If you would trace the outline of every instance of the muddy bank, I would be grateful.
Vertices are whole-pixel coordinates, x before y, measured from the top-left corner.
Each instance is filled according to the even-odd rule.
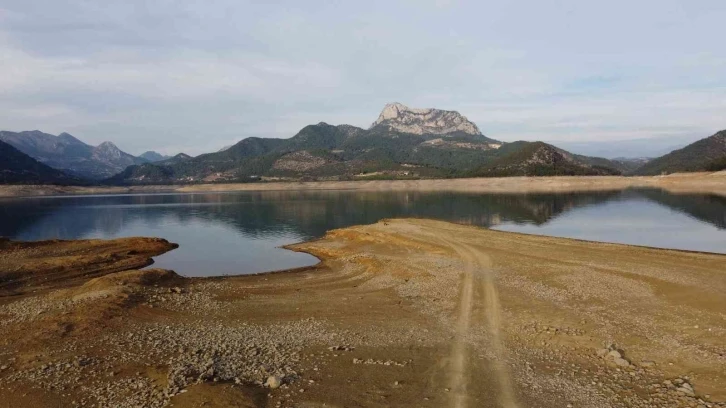
[[[322,258],[319,266],[287,273],[204,279],[185,279],[163,270],[125,271],[74,281],[71,286],[0,298],[0,321],[5,335],[0,342],[0,406],[169,406],[320,407],[324,406],[409,407],[680,407],[687,406],[726,407],[726,350],[722,340],[726,334],[723,307],[726,302],[726,256],[664,250],[499,232],[429,220],[390,220],[371,225],[331,231],[322,239],[290,247]]]
[[[72,187],[50,186],[0,186],[0,197],[12,197],[85,194],[185,193],[200,192],[299,190],[350,190],[373,191],[453,191],[495,193],[532,193],[619,190],[627,188],[659,188],[674,193],[700,193],[726,196],[726,172],[716,173],[688,173],[649,177],[590,177],[586,176],[560,177],[524,177],[460,179],[341,181],[303,182],[279,182],[235,184],[207,184],[176,186],[170,185],[118,187]]]
[[[152,258],[179,247],[163,239],[153,238],[126,238],[110,240],[77,240],[71,241],[55,240],[28,242],[15,242],[0,238],[0,297],[76,285],[95,277],[116,272],[142,268],[153,264]]]

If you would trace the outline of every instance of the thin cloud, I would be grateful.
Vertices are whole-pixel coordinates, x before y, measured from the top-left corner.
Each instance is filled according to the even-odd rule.
[[[61,3],[45,0],[6,0],[0,11],[0,127],[11,130],[38,129],[54,133],[68,131],[93,144],[110,139],[133,154],[154,148],[170,155],[182,150],[191,154],[211,151],[248,136],[289,137],[310,122],[347,123],[367,128],[386,102],[399,101],[412,106],[456,109],[477,123],[486,135],[503,140],[617,140],[678,134],[706,136],[726,126],[720,119],[726,107],[726,53],[717,31],[726,16],[726,5],[721,1],[663,1],[561,2],[557,5],[528,1],[486,3],[456,1],[335,3],[261,2],[134,1],[113,3],[72,0]]]

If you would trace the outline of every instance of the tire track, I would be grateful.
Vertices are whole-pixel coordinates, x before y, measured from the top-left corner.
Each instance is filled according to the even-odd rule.
[[[483,288],[484,293],[485,309],[488,331],[491,337],[490,342],[490,346],[493,350],[496,357],[492,360],[493,367],[499,387],[499,405],[505,408],[517,408],[517,406],[511,374],[506,363],[507,352],[502,339],[501,331],[502,319],[501,308],[491,268],[491,259],[485,254],[468,245],[462,243],[462,248],[472,256],[479,267],[474,270],[474,273]]]
[[[451,247],[464,262],[465,267],[462,279],[455,331],[455,336],[449,358],[449,385],[452,392],[451,407],[456,408],[467,408],[469,397],[467,391],[469,376],[467,340],[472,321],[472,312],[475,302],[483,302],[485,307],[486,325],[490,338],[490,348],[494,351],[495,357],[492,361],[492,372],[498,385],[497,397],[499,405],[504,408],[518,408],[510,372],[506,364],[506,349],[503,344],[501,333],[502,318],[501,313],[501,308],[491,269],[491,260],[486,254],[459,240],[450,240],[439,236],[436,238]],[[474,299],[474,287],[480,285],[485,299]]]
[[[465,259],[465,269],[460,292],[456,327],[454,340],[449,358],[450,363],[449,372],[449,386],[453,393],[452,407],[457,408],[465,408],[467,405],[468,366],[466,338],[469,332],[473,306],[474,284],[474,272],[475,265],[471,259]]]

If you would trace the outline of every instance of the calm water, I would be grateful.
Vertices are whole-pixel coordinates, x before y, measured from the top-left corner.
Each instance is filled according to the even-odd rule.
[[[511,231],[670,248],[726,253],[726,198],[708,195],[673,195],[656,190],[626,190],[619,192],[556,194],[491,194],[392,192],[261,192],[55,197],[0,200],[0,235],[19,240],[102,238],[133,236],[150,236],[161,237],[180,244],[180,248],[157,258],[155,266],[171,269],[188,276],[198,276],[253,273],[315,264],[317,260],[312,256],[284,250],[279,246],[322,236],[329,229],[376,222],[382,218],[403,217],[426,217]]]

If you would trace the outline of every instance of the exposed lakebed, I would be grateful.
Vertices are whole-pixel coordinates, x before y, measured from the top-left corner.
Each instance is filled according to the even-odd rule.
[[[155,266],[170,269],[187,276],[204,276],[253,273],[312,265],[318,260],[310,255],[284,250],[280,246],[323,236],[330,229],[373,223],[383,218],[424,217],[511,231],[667,248],[726,253],[726,198],[714,195],[676,195],[657,190],[625,190],[558,194],[514,194],[330,191],[276,191],[217,193],[118,195],[17,198],[0,200],[0,235],[19,240],[110,238],[133,236],[161,237],[180,244],[180,248],[157,258]]]

